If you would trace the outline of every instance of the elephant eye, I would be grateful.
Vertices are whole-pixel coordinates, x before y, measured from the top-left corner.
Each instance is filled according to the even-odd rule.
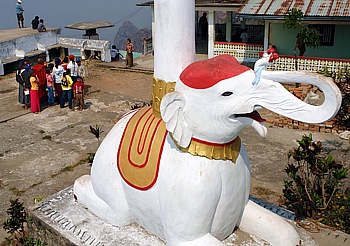
[[[223,93],[222,92],[222,96],[230,96],[234,93],[233,92],[227,91]]]

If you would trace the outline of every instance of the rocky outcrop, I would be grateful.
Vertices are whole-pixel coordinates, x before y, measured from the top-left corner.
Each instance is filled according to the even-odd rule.
[[[143,39],[146,38],[150,38],[152,34],[151,35],[151,30],[147,29],[149,28],[144,28],[140,29],[136,28],[131,22],[127,20],[122,25],[119,29],[114,39],[114,43],[117,47],[118,49],[123,50],[124,50],[126,42],[126,39],[129,38],[131,39],[134,46],[135,52],[143,52]]]

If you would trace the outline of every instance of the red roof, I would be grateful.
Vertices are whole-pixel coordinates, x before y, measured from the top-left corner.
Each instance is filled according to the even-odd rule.
[[[238,12],[239,14],[256,15],[266,15],[283,16],[287,14],[288,10],[295,8],[300,10],[304,13],[305,17],[350,17],[350,0],[247,0],[246,2]]]

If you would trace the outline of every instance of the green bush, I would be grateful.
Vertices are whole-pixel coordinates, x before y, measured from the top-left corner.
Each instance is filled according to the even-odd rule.
[[[26,225],[28,218],[24,208],[23,203],[19,201],[19,198],[14,200],[10,198],[10,207],[6,211],[9,217],[3,224],[3,229],[10,235],[5,239],[9,245],[14,245],[35,246],[46,246],[47,244],[39,239],[30,237],[27,233],[26,229]]]
[[[340,69],[336,72],[331,72],[327,69],[325,69],[320,73],[328,77],[331,77],[340,90],[342,95],[342,102],[341,107],[338,112],[335,118],[336,124],[339,127],[344,130],[350,130],[350,78],[349,71],[350,73],[350,68],[344,68]]]
[[[26,244],[25,243],[25,229],[24,224],[26,221],[26,215],[25,210],[23,205],[24,204],[19,201],[19,198],[18,198],[14,200],[10,198],[10,208],[8,208],[6,212],[9,216],[9,217],[3,224],[3,228],[10,236],[5,239],[10,243],[16,243],[16,242],[22,245]]]
[[[342,164],[338,162],[331,156],[323,152],[321,143],[312,141],[311,133],[309,136],[305,135],[298,142],[299,146],[288,153],[288,163],[285,171],[288,175],[290,179],[284,181],[284,187],[283,192],[288,208],[294,211],[299,218],[308,217],[320,221],[328,225],[333,226],[348,233],[350,232],[350,204],[342,189],[344,184],[344,180],[347,176],[348,170]]]

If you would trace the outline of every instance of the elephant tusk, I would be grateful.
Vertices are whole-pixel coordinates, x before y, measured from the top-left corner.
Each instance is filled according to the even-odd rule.
[[[285,116],[297,120],[310,123],[321,123],[333,118],[337,113],[340,108],[342,99],[340,89],[333,83],[332,79],[312,72],[307,72],[293,71],[289,72],[283,71],[263,71],[261,75],[261,79],[265,79],[263,84],[261,81],[260,85],[264,88],[263,91],[270,92],[269,97],[270,99],[265,101],[264,105],[260,105]],[[281,88],[275,92],[273,88],[277,88],[279,84],[278,82],[311,84],[318,87],[324,94],[325,99],[322,105],[318,106],[313,106],[303,102],[296,98],[291,96],[290,93],[284,93]],[[275,93],[274,97],[271,93]],[[269,95],[266,94],[265,97]]]

